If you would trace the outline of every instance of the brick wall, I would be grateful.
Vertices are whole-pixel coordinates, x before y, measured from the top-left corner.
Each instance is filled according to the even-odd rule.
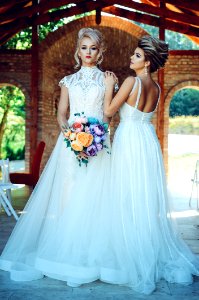
[[[26,145],[25,144],[26,152],[25,150],[26,168],[28,171],[29,167],[29,151],[30,147],[29,136],[29,132],[31,120],[30,98],[31,92],[31,56],[30,51],[10,50],[0,50],[0,87],[6,85],[12,85],[18,87],[24,93],[26,101]]]
[[[130,55],[135,47],[138,38],[146,32],[135,24],[127,22],[116,17],[103,17],[100,26],[96,25],[95,20],[95,16],[90,16],[82,19],[79,19],[66,25],[54,32],[49,34],[47,38],[40,44],[40,58],[42,71],[41,72],[42,76],[40,83],[39,92],[41,96],[42,108],[41,138],[45,140],[47,145],[45,153],[45,159],[46,161],[55,144],[59,131],[56,120],[55,108],[54,101],[59,98],[60,88],[58,87],[58,83],[64,76],[75,72],[74,67],[75,63],[74,59],[74,55],[76,47],[76,42],[78,31],[83,27],[87,27],[98,28],[104,35],[107,49],[102,66],[103,70],[111,70],[117,73],[120,81],[129,74],[129,67]],[[114,126],[117,121],[117,116],[111,124],[112,134],[114,130]]]
[[[60,89],[58,85],[59,80],[66,75],[74,72],[73,67],[75,63],[73,56],[75,51],[77,33],[81,27],[87,27],[98,28],[104,35],[107,48],[102,66],[104,70],[108,69],[113,71],[118,75],[120,82],[131,73],[129,69],[129,58],[133,51],[137,43],[137,39],[146,33],[143,29],[132,23],[117,17],[103,17],[100,26],[96,25],[94,16],[89,16],[72,22],[65,25],[54,32],[49,34],[45,40],[40,44],[39,57],[39,110],[38,112],[39,116],[38,139],[46,141],[46,147],[42,164],[43,168],[56,142],[59,131],[56,119],[56,104],[59,100]],[[199,51],[171,51],[168,63],[165,68],[165,101],[164,124],[164,137],[163,152],[166,168],[167,166],[168,144],[168,113],[170,101],[177,90],[187,87],[194,87],[199,88],[198,74],[199,72]],[[27,114],[26,125],[26,160],[29,161],[29,128],[31,124],[30,109],[31,59],[29,51],[0,51],[0,85],[5,84],[10,84],[15,85],[22,89],[26,97],[26,110]],[[119,120],[117,114],[111,122],[111,133],[113,134]],[[154,116],[153,122],[156,127],[157,116]],[[157,76],[155,73],[154,77],[156,80]]]
[[[170,102],[175,93],[179,90],[185,88],[194,88],[199,89],[199,50],[187,50],[189,51],[182,50],[170,51],[169,60],[165,68],[165,100],[164,123],[164,139],[163,152],[166,169],[168,169],[168,137],[169,115],[169,110]]]

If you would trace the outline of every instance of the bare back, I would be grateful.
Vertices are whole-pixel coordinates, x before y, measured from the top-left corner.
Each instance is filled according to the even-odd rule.
[[[127,100],[126,99],[127,104],[133,107],[135,107],[139,110],[143,112],[148,113],[153,112],[156,108],[159,100],[160,94],[160,89],[159,87],[154,81],[150,80],[142,80],[138,77],[137,76],[132,90]]]

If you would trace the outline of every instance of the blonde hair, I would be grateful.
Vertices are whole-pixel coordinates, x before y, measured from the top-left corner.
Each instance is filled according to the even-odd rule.
[[[147,36],[143,36],[138,42],[138,47],[142,49],[144,52],[146,61],[150,61],[150,67],[149,65],[150,71],[151,73],[157,71],[159,68],[164,67],[165,64],[168,58],[168,44],[164,41],[158,39],[148,35]]]
[[[99,49],[97,64],[98,66],[102,63],[103,59],[103,53],[105,50],[103,35],[102,36],[101,32],[96,29],[88,28],[83,28],[78,32],[78,36],[76,50],[74,56],[76,63],[75,67],[76,69],[80,67],[81,66],[81,62],[78,55],[80,44],[83,38],[87,37],[91,39],[92,41],[96,43],[96,45]]]

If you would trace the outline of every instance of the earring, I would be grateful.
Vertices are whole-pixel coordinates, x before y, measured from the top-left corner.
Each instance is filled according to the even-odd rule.
[[[145,67],[145,70],[144,71],[146,76],[148,74],[148,70],[146,65]]]

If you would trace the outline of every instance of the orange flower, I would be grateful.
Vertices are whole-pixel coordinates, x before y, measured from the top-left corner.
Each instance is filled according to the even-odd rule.
[[[76,151],[82,151],[83,149],[83,145],[81,144],[76,140],[77,141],[72,141],[71,144],[71,148]]]
[[[72,133],[74,132],[70,133],[70,140],[75,140],[76,138],[76,133]]]
[[[64,136],[67,138],[69,138],[69,137],[71,133],[71,131],[69,130],[64,132]]]
[[[77,141],[85,147],[87,147],[91,145],[93,141],[93,138],[92,134],[87,133],[83,132],[79,132],[81,133],[77,133],[76,140],[77,138]]]

